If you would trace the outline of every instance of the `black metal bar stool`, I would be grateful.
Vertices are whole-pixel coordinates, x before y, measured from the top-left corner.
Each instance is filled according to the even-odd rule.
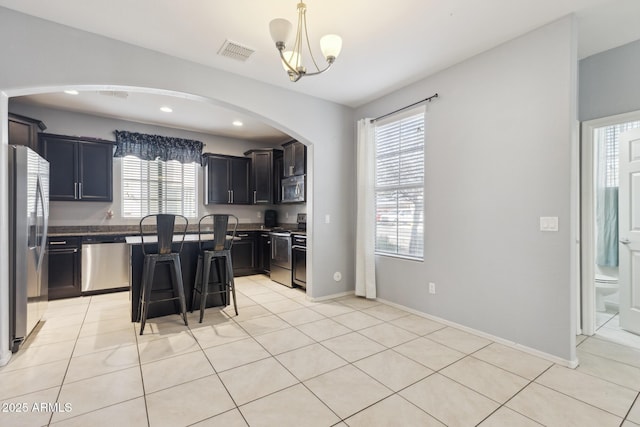
[[[178,302],[180,312],[187,326],[186,302],[182,277],[182,272],[180,260],[180,254],[182,250],[188,224],[187,218],[181,215],[163,214],[154,214],[143,217],[140,222],[140,234],[142,241],[142,250],[144,257],[141,294],[139,306],[140,320],[140,334],[142,336],[149,311],[149,304],[173,300]],[[173,291],[173,296],[169,298],[152,299],[152,293],[166,293],[168,289],[153,289],[156,267],[161,264],[168,264],[171,274],[171,280]],[[145,235],[144,231],[155,224],[156,232],[155,239],[149,234]],[[177,252],[172,250],[174,235],[179,236],[179,248]],[[151,252],[144,246],[156,243],[152,240],[157,240],[157,252]],[[180,221],[176,224],[177,217]]]
[[[235,290],[231,251],[238,223],[238,219],[235,215],[217,214],[204,215],[200,220],[198,227],[200,252],[198,257],[196,274],[191,303],[191,311],[193,313],[196,299],[196,293],[200,293],[200,315],[199,322],[202,323],[206,304],[207,296],[213,294],[220,294],[228,305],[229,291],[233,298],[235,314],[238,315]],[[213,263],[215,267],[216,280],[210,283]],[[213,240],[206,239],[206,235],[211,233],[213,230]],[[232,217],[231,229],[229,231],[229,221]],[[212,249],[208,249],[210,241],[213,245]],[[219,289],[211,290],[211,286]]]

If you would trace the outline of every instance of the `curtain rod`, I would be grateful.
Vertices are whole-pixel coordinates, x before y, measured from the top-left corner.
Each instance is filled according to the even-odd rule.
[[[398,109],[391,112],[375,118],[370,120],[371,123],[378,120],[386,117],[414,106],[424,102],[431,102],[432,99],[437,98],[438,98],[438,93],[435,93],[435,94],[422,100],[418,101],[414,103]]]

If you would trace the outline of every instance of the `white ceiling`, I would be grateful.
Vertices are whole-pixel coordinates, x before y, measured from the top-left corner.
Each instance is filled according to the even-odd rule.
[[[336,33],[343,37],[343,49],[332,69],[320,76],[304,78],[296,83],[291,83],[281,65],[268,28],[270,19],[281,17],[295,21],[297,0],[236,0],[230,1],[196,0],[183,1],[167,0],[0,0],[1,6],[150,49],[349,106],[356,107],[573,12],[578,17],[579,53],[580,59],[640,38],[640,0],[402,0],[390,1],[350,0],[307,0],[307,16],[312,46],[323,34]],[[171,126],[231,136],[277,138],[282,134],[247,117],[242,117],[209,105],[186,100],[171,100],[177,107],[174,113],[156,118],[147,113],[170,101],[129,94],[126,106],[100,113],[96,110],[108,97],[91,93],[81,93],[73,103],[85,96],[87,105],[72,108],[91,108],[97,113],[113,117],[114,111],[129,114],[129,119],[159,124],[173,116]],[[247,62],[241,62],[216,54],[226,38],[256,51]],[[52,102],[59,106],[71,101],[70,96],[32,100],[43,103]],[[223,121],[206,129],[198,125],[222,114]],[[248,123],[242,130],[231,129],[230,123],[236,117]],[[194,107],[202,113],[207,120],[194,112]]]

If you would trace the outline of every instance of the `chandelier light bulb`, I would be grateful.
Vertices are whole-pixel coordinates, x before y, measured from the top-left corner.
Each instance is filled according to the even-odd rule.
[[[337,58],[341,51],[342,45],[342,41],[341,37],[334,34],[329,34],[324,36],[320,40],[320,45],[324,56],[328,61],[331,57],[334,61],[336,57]]]
[[[281,43],[286,44],[289,38],[292,31],[292,24],[287,20],[282,18],[278,18],[272,20],[269,25],[270,29],[270,33],[273,40],[276,44]]]

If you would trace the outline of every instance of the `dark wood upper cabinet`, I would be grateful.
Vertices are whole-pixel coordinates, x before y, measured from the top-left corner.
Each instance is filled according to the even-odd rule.
[[[284,166],[283,161],[283,154],[282,150],[275,150],[274,153],[273,174],[274,192],[274,203],[277,204],[281,203],[282,200],[281,181],[283,174],[283,170]]]
[[[95,139],[46,134],[40,134],[40,142],[43,156],[50,162],[50,201],[96,201],[111,202],[113,198],[113,142]]]
[[[248,158],[219,155],[205,154],[205,204],[251,204],[249,183],[250,177],[250,159]]]
[[[251,159],[251,180],[252,204],[270,204],[277,203],[280,184],[280,177],[279,173],[281,167],[276,167],[276,159],[282,159],[282,151],[275,149],[256,149],[243,153]]]
[[[38,136],[39,132],[45,130],[46,127],[42,121],[15,114],[9,113],[8,116],[8,143],[12,145],[21,145],[26,146],[39,153],[40,151]]]
[[[78,143],[79,155],[79,161],[78,163],[80,182],[79,196],[81,200],[106,201],[112,201],[113,147],[111,143],[88,142],[84,141]]]
[[[283,177],[288,177],[302,175],[306,174],[306,146],[298,141],[291,141],[283,145],[284,152],[283,163]]]

